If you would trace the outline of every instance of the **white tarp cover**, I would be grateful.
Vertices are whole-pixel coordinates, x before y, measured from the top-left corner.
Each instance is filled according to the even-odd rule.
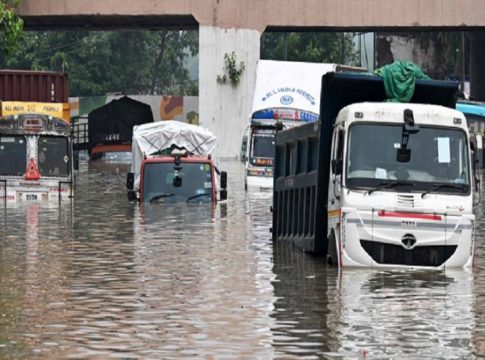
[[[264,60],[259,60],[257,67],[257,74],[251,114],[260,110],[275,108],[286,108],[297,109],[318,114],[320,110],[320,96],[322,76],[327,72],[336,71],[338,64]]]
[[[132,159],[131,170],[134,174],[134,190],[139,191],[141,163],[143,159],[144,155],[149,156],[169,148],[174,145],[180,148],[184,148],[190,153],[195,155],[206,156],[211,155],[214,159],[216,148],[216,137],[208,130],[202,127],[176,121],[158,121],[133,127],[132,152]]]

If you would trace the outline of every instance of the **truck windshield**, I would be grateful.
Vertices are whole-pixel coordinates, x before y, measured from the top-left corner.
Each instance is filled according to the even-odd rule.
[[[346,169],[347,179],[347,185],[352,188],[373,188],[386,189],[390,191],[429,191],[457,193],[468,193],[470,186],[470,174],[468,145],[465,132],[459,129],[420,126],[420,130],[416,133],[410,134],[407,148],[411,150],[411,156],[409,162],[397,162],[397,150],[401,147],[402,131],[402,125],[394,125],[366,124],[355,124],[350,127],[349,134]]]
[[[64,137],[46,136],[40,136],[38,140],[38,168],[41,176],[60,176],[64,177],[69,175],[69,164],[68,143],[68,139]]]
[[[146,163],[144,167],[143,182],[143,202],[150,202],[161,201],[166,202],[212,202],[212,172],[210,163],[197,163],[181,162],[178,171],[173,161],[163,163]]]
[[[0,135],[0,175],[11,175],[20,176],[25,174],[26,170],[26,140],[24,136],[8,136]]]
[[[261,130],[255,130],[252,137],[251,142],[250,163],[253,165],[259,165],[272,166],[275,152],[274,146],[275,140],[275,131],[272,129],[267,129]]]

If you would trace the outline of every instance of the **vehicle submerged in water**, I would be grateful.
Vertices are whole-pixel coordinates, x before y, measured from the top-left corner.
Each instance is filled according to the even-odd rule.
[[[387,98],[382,79],[376,76],[329,73],[322,77],[321,112],[322,119],[318,122],[279,132],[276,139],[275,176],[273,203],[273,239],[290,241],[305,251],[326,256],[330,262],[341,267],[414,267],[443,269],[451,267],[471,267],[473,262],[475,239],[475,217],[473,211],[474,189],[479,189],[475,147],[471,145],[465,117],[462,113],[454,109],[457,83],[432,80],[417,80],[413,98],[407,103],[384,102]]]
[[[63,200],[73,197],[74,171],[77,166],[77,162],[73,152],[72,132],[70,123],[69,88],[68,74],[61,72],[10,70],[0,70],[0,199],[11,201]]]
[[[260,60],[257,69],[256,80],[250,119],[250,123],[243,138],[241,159],[246,162],[245,183],[245,189],[249,188],[263,190],[272,189],[273,185],[274,149],[276,131],[292,128],[307,123],[319,121],[321,76],[328,72],[361,72],[366,69],[329,63],[319,63],[286,61]]]
[[[116,164],[129,165],[131,162],[131,144],[133,133],[133,127],[139,125],[146,123],[154,123],[153,114],[150,106],[142,102],[133,99],[127,96],[124,96],[118,99],[115,99],[89,112],[88,116],[75,116],[72,120],[72,124],[75,141],[74,148],[78,151],[87,150],[90,161],[90,167],[97,168],[103,168],[104,164]],[[98,162],[95,160],[102,160]]]
[[[71,130],[70,126],[65,120],[47,115],[34,113],[0,116],[0,199],[9,200],[31,201],[42,200],[61,200],[70,198],[73,194],[74,176],[75,165],[73,159]]]
[[[131,172],[127,176],[128,199],[137,200],[141,203],[152,203],[156,202],[171,203],[175,202],[198,203],[216,203],[218,192],[218,174],[220,178],[220,200],[225,200],[227,196],[227,173],[223,171],[219,172],[214,162],[216,143],[216,137],[205,128],[176,121],[160,121],[133,127],[133,131]]]

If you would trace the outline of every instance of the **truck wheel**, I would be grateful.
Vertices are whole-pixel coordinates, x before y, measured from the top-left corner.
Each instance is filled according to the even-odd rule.
[[[332,265],[338,266],[337,247],[336,241],[336,237],[334,231],[332,231],[330,236],[328,240],[327,262],[327,264]]]

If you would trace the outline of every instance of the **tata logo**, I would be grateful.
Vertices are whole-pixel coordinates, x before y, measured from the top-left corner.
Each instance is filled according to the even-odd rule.
[[[402,245],[406,250],[410,250],[413,249],[416,244],[416,237],[412,234],[408,233],[404,235],[401,240]]]
[[[280,99],[280,103],[284,105],[288,105],[292,103],[293,103],[293,97],[289,95],[283,95]]]

